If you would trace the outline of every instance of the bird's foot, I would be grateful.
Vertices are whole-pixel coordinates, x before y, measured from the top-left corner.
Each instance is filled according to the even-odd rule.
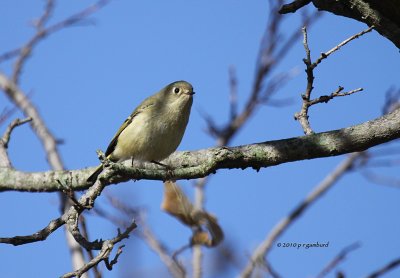
[[[174,168],[169,165],[165,164],[162,163],[154,160],[153,160],[150,162],[158,165],[164,167],[167,173],[167,175],[165,176],[167,176],[166,180],[171,180],[173,177],[174,176],[173,173]]]

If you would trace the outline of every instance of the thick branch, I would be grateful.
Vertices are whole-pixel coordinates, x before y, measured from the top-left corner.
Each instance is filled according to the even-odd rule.
[[[164,162],[173,167],[172,175],[176,179],[191,179],[204,177],[220,169],[245,168],[251,167],[257,170],[263,167],[267,167],[289,162],[340,155],[348,153],[362,151],[374,146],[396,139],[400,137],[400,108],[391,113],[371,121],[343,129],[292,138],[240,146],[230,148],[224,147],[211,148],[192,152],[177,152]],[[86,181],[87,176],[92,172],[94,168],[69,171],[57,171],[26,173],[8,169],[0,169],[0,191],[8,191],[8,190],[38,192],[49,192],[66,190],[59,184],[61,183],[70,190],[81,190],[91,187]],[[172,174],[166,172],[165,168],[148,163],[135,163],[133,167],[118,163],[110,165],[101,175],[104,184],[110,184],[122,182],[132,179],[143,179],[164,180]]]
[[[320,10],[324,10],[339,15],[355,19],[370,26],[374,25],[374,29],[391,41],[400,49],[400,0],[394,0],[381,1],[377,0],[344,0],[340,1],[324,0],[312,0],[313,5]],[[283,6],[281,10],[282,13],[294,12],[305,5],[294,5],[287,7]],[[309,1],[295,1],[294,2],[306,3]]]

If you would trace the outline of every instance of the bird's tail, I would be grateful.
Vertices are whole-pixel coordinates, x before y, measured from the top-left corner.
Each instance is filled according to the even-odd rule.
[[[102,172],[103,168],[103,164],[99,165],[96,169],[87,179],[88,182],[93,183],[97,180],[98,175]]]

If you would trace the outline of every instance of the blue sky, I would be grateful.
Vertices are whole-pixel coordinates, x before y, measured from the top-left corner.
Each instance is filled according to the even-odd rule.
[[[41,42],[26,65],[21,80],[21,88],[30,95],[52,132],[66,142],[59,147],[67,169],[77,169],[97,165],[96,149],[105,149],[117,128],[140,101],[170,82],[183,79],[192,83],[196,92],[191,118],[179,150],[196,150],[214,146],[214,140],[205,133],[206,123],[198,111],[203,111],[212,116],[219,125],[225,123],[229,115],[228,67],[234,66],[237,72],[239,101],[245,101],[253,82],[256,57],[268,16],[268,1],[146,1],[115,0],[83,25],[66,29]],[[304,214],[277,242],[330,242],[329,248],[304,250],[274,248],[269,256],[272,265],[285,277],[310,277],[317,274],[342,248],[358,240],[363,246],[352,253],[340,267],[350,278],[364,276],[398,256],[400,226],[397,215],[400,208],[400,189],[370,183],[357,173],[349,173],[330,191]],[[222,170],[212,177],[206,189],[206,208],[217,216],[226,234],[226,242],[234,246],[236,254],[243,262],[277,222],[289,212],[345,157],[296,162],[264,169],[257,173],[252,170]],[[363,87],[363,92],[310,108],[311,126],[318,132],[341,128],[376,118],[380,115],[386,90],[392,86],[399,86],[399,50],[375,31],[353,42],[334,54],[316,68],[314,96],[330,93],[340,85],[347,90]],[[292,99],[294,104],[281,108],[262,106],[234,139],[232,146],[303,135],[299,123],[293,120],[293,114],[299,110],[306,81],[302,60],[305,56],[301,37],[292,50],[279,65],[275,73],[293,70],[299,73],[278,92],[277,99]],[[0,266],[4,277],[56,277],[70,270],[70,261],[61,228],[44,242],[18,247],[0,245]],[[0,194],[0,236],[30,234],[47,225],[50,220],[58,216],[58,198],[56,194],[35,194],[7,192]],[[147,208],[147,222],[172,251],[187,243],[191,231],[159,209],[162,196],[161,182],[139,181],[109,186],[104,192],[120,197],[129,204]],[[0,4],[1,53],[21,45],[32,35],[33,30],[29,25],[30,20],[40,16],[44,1],[4,0]],[[309,45],[314,59],[348,37],[367,28],[362,24],[326,13],[309,31]],[[126,277],[130,274],[151,276],[166,269],[158,258],[141,242],[132,237],[114,270],[108,273],[103,267],[106,277]],[[49,169],[42,147],[27,125],[15,130],[10,146],[10,155],[15,168],[26,171],[43,171]],[[87,217],[91,238],[113,236],[117,228],[89,213]],[[65,1],[58,1],[52,22],[56,22],[88,5],[90,1]],[[300,27],[300,15],[285,15],[283,36]],[[193,197],[193,181],[181,181],[185,192]],[[0,93],[0,111],[5,107],[12,107],[4,95]],[[395,169],[379,169],[380,173],[399,177]],[[8,74],[13,66],[9,63],[1,63],[0,70]],[[96,203],[103,207],[108,207],[104,193]],[[190,252],[186,250],[181,259],[190,265]],[[211,267],[206,263],[205,277],[213,277]],[[231,277],[237,274],[238,269],[232,268],[223,277]],[[400,270],[396,270],[384,277],[399,277]],[[16,112],[11,118],[22,116]],[[0,128],[1,134],[5,128],[4,123]]]

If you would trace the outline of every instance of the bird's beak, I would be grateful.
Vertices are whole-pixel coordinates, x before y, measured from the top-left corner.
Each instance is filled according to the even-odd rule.
[[[195,92],[188,92],[185,94],[190,95],[191,95],[191,96],[195,94]]]

